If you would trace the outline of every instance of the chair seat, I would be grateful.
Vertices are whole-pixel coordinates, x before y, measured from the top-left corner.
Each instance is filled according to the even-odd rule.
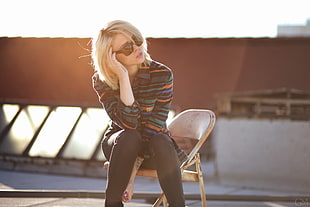
[[[184,181],[199,182],[198,175],[198,173],[194,171],[188,170],[184,170],[182,176],[182,180]],[[156,170],[148,169],[139,169],[137,173],[137,176],[151,177],[156,178],[158,177],[157,172]]]

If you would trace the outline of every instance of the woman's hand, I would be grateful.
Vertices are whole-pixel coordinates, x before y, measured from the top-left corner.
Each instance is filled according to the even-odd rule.
[[[117,75],[119,83],[120,94],[120,98],[123,103],[127,106],[132,106],[135,100],[132,89],[131,85],[128,71],[116,58],[116,54],[114,53],[112,53],[112,48],[110,48],[107,60],[109,66],[116,75]]]
[[[137,173],[144,159],[140,157],[137,157],[135,162],[133,168],[130,178],[130,179],[126,188],[123,194],[122,199],[123,202],[130,202],[132,198],[134,185],[134,180]]]
[[[133,183],[129,183],[126,188],[126,189],[123,194],[122,199],[122,201],[126,203],[131,201],[133,193]]]
[[[113,72],[119,77],[117,78],[122,78],[125,74],[125,76],[128,75],[128,71],[116,58],[116,54],[112,52],[112,48],[109,49],[108,58],[108,63],[109,67],[112,69],[112,73]]]

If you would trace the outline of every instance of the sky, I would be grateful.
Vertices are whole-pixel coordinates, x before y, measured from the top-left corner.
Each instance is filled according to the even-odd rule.
[[[25,37],[93,37],[108,22],[112,20],[119,19],[129,21],[139,28],[145,37],[168,37],[170,38],[181,37],[189,38],[198,37],[206,38],[211,37],[275,37],[277,34],[277,25],[305,25],[307,20],[310,19],[310,0],[189,0],[89,0],[0,0],[0,37],[5,36],[14,37],[18,36]]]

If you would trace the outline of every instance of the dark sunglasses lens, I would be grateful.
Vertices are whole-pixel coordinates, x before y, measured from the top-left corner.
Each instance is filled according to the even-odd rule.
[[[136,36],[133,36],[132,38],[135,44],[135,45],[140,46],[143,44],[143,41],[139,40]]]
[[[124,54],[125,56],[129,56],[133,51],[133,43],[129,43],[124,47],[122,48],[120,52]]]
[[[143,44],[143,41],[139,40],[134,36],[133,35],[132,40],[135,42],[133,43],[128,43],[119,51],[116,53],[121,53],[125,55],[125,56],[129,56],[133,51],[134,50],[133,47],[134,44],[139,47]]]
[[[132,49],[130,50],[124,50],[123,53],[125,56],[129,56],[133,51]]]
[[[141,46],[143,43],[143,41],[137,41],[134,43],[138,46]]]

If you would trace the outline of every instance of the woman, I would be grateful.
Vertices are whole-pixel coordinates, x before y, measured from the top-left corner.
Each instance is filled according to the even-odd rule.
[[[112,121],[110,127],[105,134],[102,144],[103,153],[109,162],[108,180],[106,190],[106,196],[105,207],[116,207],[123,206],[122,201],[126,201],[130,200],[131,195],[125,199],[124,194],[132,193],[129,189],[125,190],[130,179],[134,164],[138,156],[144,158],[144,160],[141,167],[153,169],[157,170],[160,185],[171,207],[181,207],[185,205],[184,200],[180,169],[180,162],[187,158],[185,154],[169,136],[169,132],[166,126],[166,122],[172,98],[173,79],[173,75],[170,69],[164,65],[152,60],[147,52],[147,45],[139,30],[129,23],[124,21],[113,21],[100,31],[97,38],[93,40],[93,58],[95,70],[96,71],[93,77],[93,86],[102,104]]]

